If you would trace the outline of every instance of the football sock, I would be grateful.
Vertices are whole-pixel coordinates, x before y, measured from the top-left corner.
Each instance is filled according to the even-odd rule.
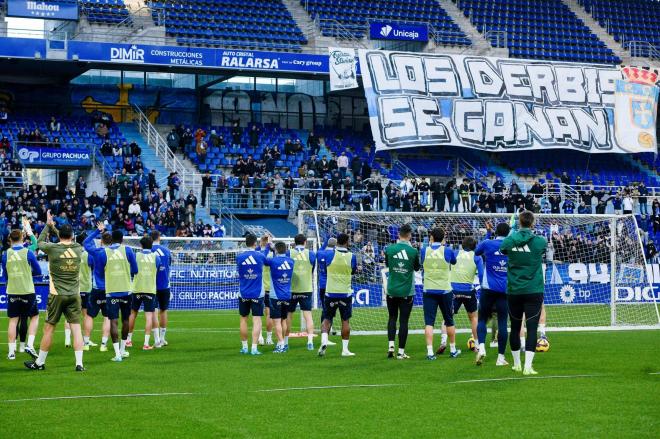
[[[132,337],[133,333],[129,332],[126,340],[127,342],[131,342],[132,341]]]
[[[124,354],[126,345],[126,340],[122,339],[120,342],[120,353]]]
[[[313,343],[313,336],[314,338],[313,334],[308,334],[307,339],[307,343],[309,344]]]
[[[246,339],[245,341],[241,341],[242,345],[242,348],[246,350],[248,349],[248,342]]]
[[[284,337],[284,341],[283,343],[284,345],[288,345],[289,341],[289,337],[287,336]]]
[[[159,330],[158,328],[155,329],[153,329],[152,332],[154,339],[155,344],[160,344],[161,340],[160,341]]]
[[[450,343],[450,351],[451,353],[456,352],[456,344],[454,343]]]
[[[398,350],[398,354],[401,355],[403,355],[405,352],[404,348],[399,348]]]
[[[120,357],[121,356],[120,345],[119,343],[113,343],[113,347],[115,352],[116,357]]]
[[[539,324],[539,328],[541,335],[541,336],[545,337],[546,333],[545,332],[546,325],[544,324]]]
[[[65,329],[65,344],[70,345],[71,343],[71,330],[69,329]]]
[[[48,354],[49,353],[41,350],[40,349],[37,360],[34,362],[39,366],[45,364],[46,358]]]
[[[328,342],[328,333],[325,333],[325,332],[321,334],[321,345],[323,346],[327,346]]]
[[[147,346],[149,345],[150,339],[150,334],[145,334],[144,339],[144,345]]]
[[[388,350],[392,350],[393,351],[395,347],[395,342],[393,340],[389,340],[391,341],[388,341]]]
[[[514,366],[520,366],[521,361],[520,358],[520,350],[516,351],[512,351],[512,354],[514,362]]]
[[[446,345],[447,341],[447,334],[441,334],[441,344],[442,344]]]
[[[532,367],[533,360],[535,353],[534,351],[526,351],[525,354],[525,369],[528,369]]]
[[[272,331],[268,332],[265,334],[267,335],[266,339],[268,342],[272,342]]]
[[[103,345],[107,345],[108,337],[102,337],[102,343]]]
[[[9,350],[9,355],[15,355],[16,347],[16,343],[14,342],[8,344]]]
[[[27,342],[27,346],[31,348],[33,348],[35,339],[35,335],[28,335]]]
[[[83,364],[83,351],[81,350],[79,351],[74,351],[76,366],[82,366]]]
[[[344,351],[348,351],[349,341],[350,340],[343,340],[342,338],[342,347]]]
[[[482,355],[486,355],[486,352],[485,343],[479,343],[479,354]]]
[[[504,354],[498,354],[498,361],[506,361],[506,359]]]
[[[256,352],[258,349],[258,345],[253,343],[251,346],[251,348],[252,352]]]
[[[163,341],[165,340],[166,332],[167,328],[160,328],[160,337],[161,341]]]
[[[427,345],[427,355],[430,356],[434,355],[433,346],[431,345]]]

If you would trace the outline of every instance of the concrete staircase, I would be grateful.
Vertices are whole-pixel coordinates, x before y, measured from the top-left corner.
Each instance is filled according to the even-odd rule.
[[[472,42],[472,46],[469,50],[471,54],[475,55],[494,56],[508,56],[508,50],[504,49],[500,49],[493,48],[480,32],[473,26],[469,19],[465,17],[462,11],[457,7],[455,3],[450,0],[436,0],[440,5]],[[438,50],[442,50],[442,46],[438,46]],[[506,53],[501,52],[504,50]]]
[[[327,53],[328,47],[341,47],[341,44],[337,42],[334,38],[321,35],[321,32],[309,14],[300,3],[299,0],[282,0],[307,39],[309,45],[301,47],[304,52]]]
[[[620,43],[614,40],[613,36],[607,33],[606,29],[600,26],[598,22],[575,0],[562,0],[580,20],[581,19],[585,25],[621,59],[623,63],[630,63],[631,59],[630,53],[624,49]]]

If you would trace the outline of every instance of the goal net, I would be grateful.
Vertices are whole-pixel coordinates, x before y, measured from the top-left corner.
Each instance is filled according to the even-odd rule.
[[[653,284],[653,269],[647,267],[638,228],[634,216],[576,215],[536,215],[535,233],[548,238],[548,249],[544,258],[545,278],[545,299],[548,328],[573,330],[591,328],[658,327],[660,320]],[[413,229],[413,245],[419,247],[428,243],[429,232],[434,226],[445,229],[447,244],[456,250],[465,236],[472,236],[479,241],[486,238],[486,225],[489,221],[494,227],[501,222],[515,221],[511,214],[485,214],[384,212],[302,211],[299,216],[299,230],[322,243],[342,232],[350,235],[350,250],[358,256],[359,272],[353,279],[353,296],[354,312],[350,323],[354,331],[367,333],[385,332],[387,325],[384,288],[387,280],[387,271],[384,265],[384,248],[397,240],[399,225],[410,224]],[[422,305],[422,274],[417,273],[414,306],[409,329],[418,331],[424,328]],[[456,320],[457,328],[465,330],[470,327],[465,310],[460,310]]]
[[[171,297],[170,308],[176,310],[233,310],[238,308],[239,290],[239,281],[236,265],[236,256],[246,250],[244,238],[179,238],[161,237],[161,245],[169,249],[171,253],[170,282]],[[124,244],[138,251],[141,247],[139,237],[125,237]],[[273,242],[282,241],[289,246],[293,245],[293,238],[273,238]],[[306,245],[311,249],[315,249],[315,239],[310,239]]]

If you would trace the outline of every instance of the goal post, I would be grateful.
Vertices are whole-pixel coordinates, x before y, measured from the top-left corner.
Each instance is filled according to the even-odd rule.
[[[660,316],[654,282],[660,282],[660,269],[646,264],[639,230],[634,216],[594,215],[551,215],[537,214],[534,232],[548,238],[548,249],[544,258],[545,292],[544,298],[547,312],[547,326],[549,330],[624,329],[660,328]],[[492,214],[388,212],[318,211],[300,211],[298,218],[299,230],[321,243],[343,231],[350,236],[351,249],[358,257],[359,272],[353,278],[353,296],[354,310],[350,325],[356,333],[385,333],[387,325],[387,312],[384,306],[386,274],[383,252],[386,246],[396,241],[399,225],[410,224],[413,229],[413,245],[420,247],[428,243],[429,232],[434,226],[445,229],[447,244],[457,250],[464,236],[472,236],[479,241],[486,239],[488,221],[495,227],[498,223],[514,221],[512,214]],[[420,272],[416,276],[416,291],[410,325],[411,331],[420,332],[424,329],[422,306],[422,276]],[[457,329],[467,330],[469,325],[466,314],[462,309],[457,316]]]

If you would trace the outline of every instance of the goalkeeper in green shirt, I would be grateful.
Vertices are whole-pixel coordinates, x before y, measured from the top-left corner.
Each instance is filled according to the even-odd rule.
[[[419,252],[411,244],[412,227],[406,223],[399,230],[399,241],[395,244],[389,246],[385,252],[385,259],[389,272],[386,296],[389,317],[388,322],[388,358],[394,358],[396,330],[397,321],[399,318],[399,347],[397,359],[406,359],[410,357],[404,352],[408,333],[408,323],[412,309],[415,292],[415,272],[420,270]]]

